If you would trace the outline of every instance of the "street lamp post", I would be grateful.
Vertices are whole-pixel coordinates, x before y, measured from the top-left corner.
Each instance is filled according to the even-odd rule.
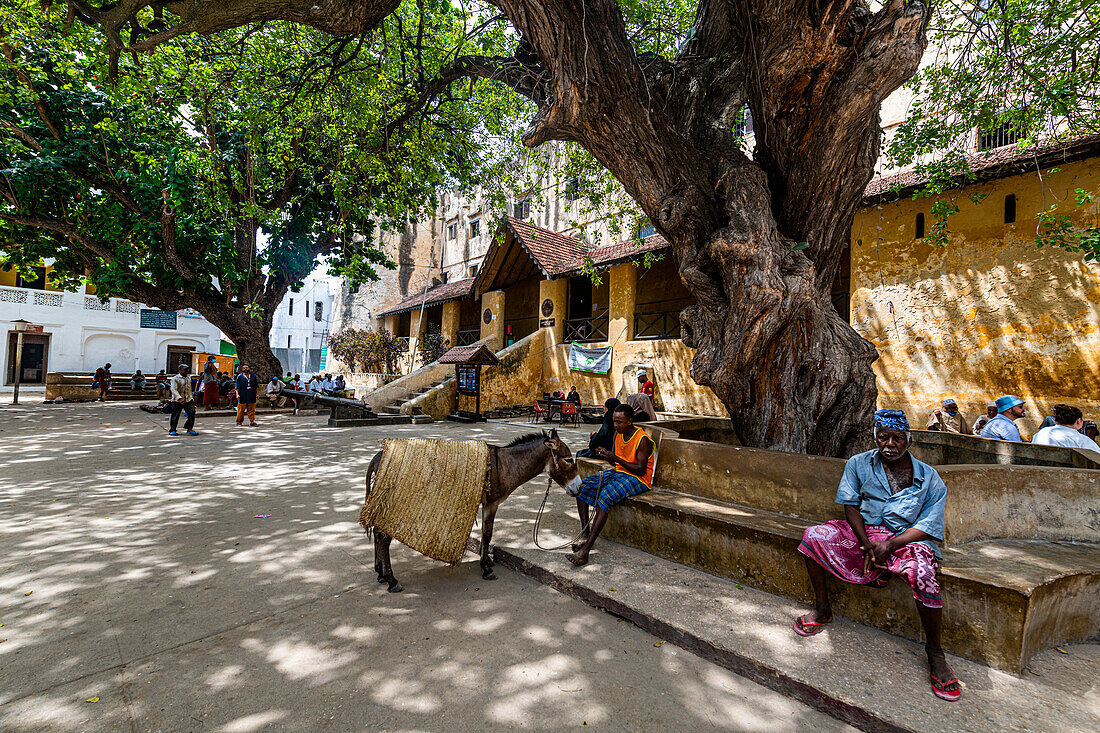
[[[12,323],[17,333],[17,338],[15,358],[14,390],[12,404],[17,406],[19,397],[19,391],[21,380],[21,366],[23,342],[23,335],[27,328],[29,322],[22,319],[17,319]]]

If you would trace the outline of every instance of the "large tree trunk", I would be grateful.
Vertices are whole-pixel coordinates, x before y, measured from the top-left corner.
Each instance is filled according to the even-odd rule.
[[[727,406],[735,428],[747,446],[842,456],[870,445],[871,416],[877,395],[872,368],[876,350],[839,317],[831,303],[830,289],[864,187],[870,179],[881,138],[878,110],[883,98],[914,73],[926,43],[927,7],[918,1],[890,0],[875,14],[860,2],[701,1],[693,38],[673,61],[636,54],[626,35],[621,12],[615,0],[500,0],[501,7],[537,54],[539,61],[481,57],[466,59],[471,73],[504,81],[539,104],[539,112],[523,138],[529,146],[555,139],[582,144],[616,176],[674,248],[682,278],[699,302],[681,313],[683,339],[697,350],[690,370],[694,381],[711,388]],[[748,103],[756,130],[755,160],[740,150],[733,120]]]
[[[262,313],[254,318],[242,308],[220,306],[215,308],[208,308],[204,315],[226,335],[236,346],[238,358],[242,364],[248,363],[261,382],[266,382],[273,376],[282,376],[282,366],[270,347],[270,331],[272,327],[274,307],[264,308]]]

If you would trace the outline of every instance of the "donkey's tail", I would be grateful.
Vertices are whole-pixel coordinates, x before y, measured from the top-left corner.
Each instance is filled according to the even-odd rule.
[[[370,494],[373,475],[376,473],[380,464],[383,452],[379,451],[372,459],[367,469],[365,481],[365,491],[364,504],[359,517],[359,523],[366,531],[371,528],[366,519],[367,502]]]

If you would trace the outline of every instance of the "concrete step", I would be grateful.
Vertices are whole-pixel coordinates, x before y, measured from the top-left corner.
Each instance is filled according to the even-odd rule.
[[[1056,644],[1086,640],[1100,634],[1100,546],[1038,540],[986,540],[944,550],[940,581],[945,602],[943,635],[945,648],[967,658],[1017,674],[1035,652]],[[658,488],[623,502],[611,514],[604,534],[624,544],[770,592],[808,602],[812,599],[802,556],[795,550],[804,529],[817,521]],[[896,577],[883,590],[834,582],[830,586],[834,609],[851,618],[910,639],[921,639],[920,624],[909,587]]]

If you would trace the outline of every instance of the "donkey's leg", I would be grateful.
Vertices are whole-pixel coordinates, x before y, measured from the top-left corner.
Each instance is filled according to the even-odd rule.
[[[374,532],[374,544],[375,562],[374,566],[377,576],[377,582],[380,584],[389,582],[385,576],[384,565],[382,555],[383,533],[375,527]]]
[[[376,530],[376,542],[378,542],[382,559],[382,571],[383,581],[388,583],[388,592],[393,593],[403,592],[403,588],[393,574],[390,560],[389,549],[392,538],[386,534]]]
[[[378,451],[372,459],[367,469],[365,481],[365,489],[364,508],[370,496],[372,479],[379,466],[382,455],[382,451]],[[378,533],[376,529],[373,534],[374,540],[374,568],[378,577],[378,583],[385,582],[383,577],[382,568],[382,564],[379,549]],[[364,528],[369,534],[371,529]]]
[[[492,506],[486,505],[483,514],[483,530],[481,542],[481,556],[480,565],[483,571],[483,579],[488,580],[494,580],[498,578],[493,571],[494,564],[491,558],[490,548],[494,526],[495,514],[499,505],[494,503]]]

